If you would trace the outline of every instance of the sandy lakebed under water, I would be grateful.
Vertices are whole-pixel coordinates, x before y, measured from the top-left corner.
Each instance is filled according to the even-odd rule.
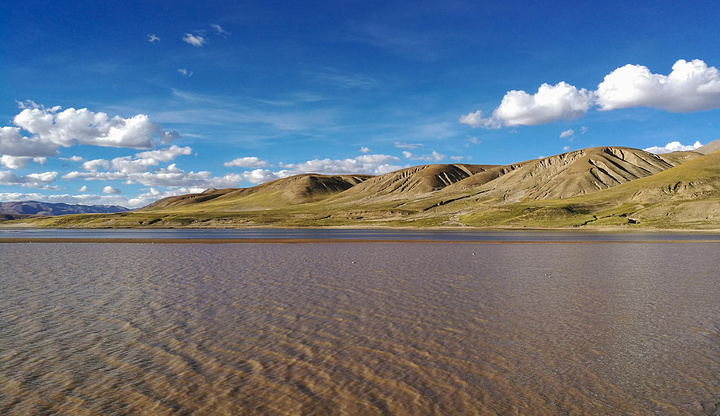
[[[249,244],[1,243],[0,253],[0,415],[66,414],[71,415],[536,415],[713,415],[720,400],[720,243],[708,241],[579,242],[508,241],[328,243],[324,242]]]

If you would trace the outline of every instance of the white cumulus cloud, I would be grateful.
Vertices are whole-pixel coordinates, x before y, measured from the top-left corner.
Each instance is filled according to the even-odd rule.
[[[58,172],[53,172],[33,173],[23,176],[19,176],[9,171],[0,171],[0,185],[18,185],[23,187],[47,189],[56,189],[48,185],[56,181]]]
[[[701,111],[720,108],[720,70],[699,59],[688,61],[680,58],[672,67],[672,71],[667,75],[652,73],[647,66],[629,64],[619,68],[606,75],[595,91],[590,91],[584,88],[578,88],[565,82],[560,82],[556,85],[542,84],[536,93],[532,95],[524,91],[513,90],[506,93],[500,104],[490,116],[484,116],[482,111],[478,110],[461,116],[459,122],[470,126],[491,129],[519,125],[536,125],[554,122],[560,120],[571,120],[580,118],[596,105],[601,111],[638,107],[647,107],[660,109],[670,112],[686,112]],[[588,128],[583,127],[580,134],[584,134]]]
[[[594,93],[583,88],[579,89],[563,81],[555,85],[542,84],[536,93],[532,95],[524,91],[513,90],[506,93],[500,104],[488,118],[483,118],[481,110],[460,117],[460,122],[474,127],[497,128],[504,126],[527,125],[536,125],[548,123],[564,119],[569,120],[576,119],[583,116],[593,104]]]
[[[704,61],[697,59],[689,61],[681,59],[674,64],[670,75],[654,74],[646,66],[638,65],[626,65],[613,71],[605,77],[603,82],[598,85],[597,96],[597,103],[601,110],[609,110],[634,107],[649,107],[663,109],[670,112],[687,112],[707,110],[720,107],[720,71],[714,67],[708,67]]]
[[[691,145],[683,145],[678,141],[673,141],[663,146],[654,146],[649,148],[643,149],[647,152],[651,153],[660,154],[668,153],[678,151],[692,151],[704,145],[698,141]]]
[[[207,43],[207,39],[200,35],[195,35],[188,33],[186,33],[182,40],[187,43],[191,45],[196,47],[200,47],[206,44]]]
[[[266,169],[255,169],[255,170],[244,172],[242,173],[242,177],[248,182],[253,184],[257,184],[279,179],[286,176],[281,176],[281,172],[276,173]]]
[[[459,118],[460,123],[469,125],[474,128],[477,127],[483,127],[489,129],[498,129],[502,127],[502,122],[492,117],[483,117],[483,113],[481,110],[477,110],[477,111],[464,115]]]
[[[10,169],[20,169],[26,166],[31,162],[33,162],[41,164],[45,164],[47,159],[46,157],[33,157],[1,155],[0,158],[0,165]]]
[[[564,139],[573,137],[575,133],[573,129],[569,129],[564,131],[559,135],[559,137]]]
[[[260,159],[256,157],[240,157],[242,158],[237,158],[231,161],[222,164],[226,167],[231,167],[254,168],[260,168],[268,166],[268,162]]]
[[[121,192],[121,190],[113,187],[111,186],[105,186],[102,192],[105,194],[120,194]]]
[[[158,135],[163,141],[173,139],[177,134],[173,132],[161,132],[159,126],[151,122],[147,115],[141,114],[128,118],[117,116],[111,117],[102,112],[93,112],[85,108],[79,109],[70,108],[61,111],[60,107],[47,108],[28,101],[28,104],[21,104],[22,111],[13,118],[13,126],[0,127],[0,155],[21,157],[35,157],[54,156],[60,147],[70,147],[76,145],[86,145],[123,148],[150,148],[156,145]],[[23,131],[27,132],[30,136],[24,136]]]

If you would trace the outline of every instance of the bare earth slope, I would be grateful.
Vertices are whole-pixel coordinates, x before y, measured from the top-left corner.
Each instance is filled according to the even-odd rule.
[[[713,153],[719,150],[720,150],[720,139],[713,141],[697,149],[694,151],[703,154],[708,154]]]
[[[410,200],[420,198],[477,174],[496,168],[495,166],[483,165],[455,164],[437,164],[435,165],[416,166],[374,177],[334,197],[327,201],[336,204],[350,203],[352,204],[377,202],[387,200]]]
[[[507,202],[518,202],[525,199],[561,199],[592,193],[634,180],[653,175],[672,167],[677,163],[662,157],[636,149],[618,147],[600,147],[580,150],[522,163],[491,181],[482,184],[479,190],[486,190],[488,196],[500,197]],[[462,182],[455,185],[459,187],[466,185]],[[455,190],[451,188],[446,191]]]

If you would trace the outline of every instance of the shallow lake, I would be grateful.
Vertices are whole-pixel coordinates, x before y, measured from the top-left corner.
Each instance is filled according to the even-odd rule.
[[[551,239],[498,233],[487,241],[403,243],[207,244],[108,244],[66,243],[0,244],[0,414],[221,415],[326,415],[494,415],[673,415],[712,414],[720,400],[720,312],[719,245],[706,235],[674,235],[676,242],[652,243],[658,236],[615,234],[585,237],[556,235]]]

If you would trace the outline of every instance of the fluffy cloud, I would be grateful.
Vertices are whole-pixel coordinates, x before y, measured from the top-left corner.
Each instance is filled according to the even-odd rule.
[[[460,123],[469,125],[474,128],[479,127],[483,127],[489,129],[497,129],[502,127],[502,123],[498,120],[491,117],[484,118],[482,110],[478,110],[465,115],[464,115],[459,118]]]
[[[118,116],[110,117],[101,111],[96,113],[84,108],[80,109],[69,108],[61,111],[60,107],[47,108],[28,101],[28,104],[21,104],[22,111],[13,118],[13,127],[0,127],[0,154],[19,157],[38,157],[55,155],[60,147],[69,147],[75,145],[89,145],[105,147],[130,148],[150,148],[154,146],[158,135],[162,141],[173,140],[178,133],[162,132],[158,126],[152,123],[146,115],[139,114],[129,118],[123,118]],[[22,131],[30,133],[29,137],[23,136]]]
[[[150,169],[160,165],[160,163],[172,161],[179,156],[192,154],[192,148],[173,145],[167,148],[137,153],[133,156],[119,157],[111,160],[97,159],[84,162],[81,167],[85,171],[73,171],[62,176],[63,179],[73,180],[75,179],[90,180],[123,181],[128,184],[139,183],[143,185],[154,187],[192,187],[206,189],[212,187],[220,188],[237,186],[242,180],[242,174],[231,174],[220,177],[213,177],[209,171],[191,172],[186,172],[173,164],[160,168]]]
[[[186,33],[182,40],[187,43],[191,45],[196,47],[200,47],[206,44],[207,43],[207,39],[200,35],[195,35],[188,33]]]
[[[360,152],[364,154],[370,153],[371,149],[365,146],[363,146],[360,148]]]
[[[10,169],[19,169],[24,167],[31,162],[35,162],[40,164],[44,164],[47,159],[44,157],[20,157],[14,156],[2,155],[0,158],[0,165]]]
[[[96,159],[84,162],[80,167],[87,171],[96,172],[101,168],[113,170],[123,174],[146,172],[151,166],[157,166],[162,162],[169,162],[182,155],[188,155],[192,154],[192,148],[173,145],[167,148],[137,153],[133,156],[128,156],[120,157],[110,160],[100,159]]]
[[[268,166],[268,162],[260,159],[256,157],[244,157],[240,158],[237,158],[231,161],[222,164],[226,167],[231,167],[254,168],[260,168]]]
[[[556,85],[542,84],[533,96],[524,91],[513,90],[508,92],[490,117],[483,119],[481,110],[460,117],[460,122],[474,127],[497,128],[504,126],[527,125],[539,125],[564,119],[569,120],[576,119],[584,115],[592,105],[594,100],[594,94],[586,89],[579,89],[562,81]]]
[[[166,162],[173,160],[178,157],[182,155],[192,155],[192,148],[188,146],[180,147],[176,145],[171,146],[166,148],[148,151],[140,152],[135,155],[136,158],[141,159],[148,159]]]
[[[698,140],[692,145],[683,145],[678,141],[674,141],[669,143],[662,147],[656,146],[644,149],[647,152],[658,154],[662,154],[667,153],[678,151],[691,151],[703,146]]]
[[[127,119],[117,116],[110,118],[107,114],[102,112],[94,113],[84,108],[79,110],[72,108],[61,110],[41,108],[24,108],[13,120],[15,125],[34,135],[41,141],[53,143],[65,147],[69,147],[76,144],[113,147],[148,148],[153,146],[153,136],[158,132],[158,127],[151,123],[147,115],[139,114]]]
[[[626,65],[615,70],[605,77],[603,82],[598,85],[597,96],[597,103],[601,110],[609,110],[636,107],[649,107],[663,109],[670,112],[687,112],[707,110],[720,107],[720,71],[714,67],[708,67],[704,61],[696,59],[689,62],[681,59],[674,64],[670,75],[654,74],[647,67],[640,65]]]
[[[563,139],[573,137],[575,133],[573,129],[569,129],[564,131],[558,136]]]
[[[52,187],[48,184],[55,182],[58,172],[33,173],[23,176],[19,176],[9,171],[0,171],[0,185],[18,185],[23,187],[47,189],[56,189]]]
[[[670,75],[654,74],[646,66],[629,64],[616,69],[606,76],[594,92],[562,82],[555,85],[542,84],[535,94],[515,90],[507,92],[500,104],[489,117],[484,117],[480,110],[461,116],[458,122],[475,127],[482,127],[490,129],[519,125],[536,125],[554,122],[560,120],[570,120],[580,118],[592,107],[597,105],[601,111],[637,107],[648,107],[661,109],[671,112],[685,112],[700,111],[720,108],[720,71],[714,67],[709,67],[704,61],[697,59],[690,61],[681,59],[674,64]],[[587,131],[584,127],[581,134]]]
[[[352,159],[337,160],[327,159],[320,160],[316,159],[298,164],[284,166],[291,168],[293,172],[292,174],[303,173],[338,174],[380,174],[390,172],[401,167],[392,165],[392,163],[400,161],[397,157],[387,155],[375,154],[373,155],[362,155]]]
[[[102,192],[105,194],[120,194],[121,192],[121,190],[113,187],[111,186],[105,186]]]
[[[402,153],[405,158],[416,161],[428,161],[432,162],[433,161],[437,162],[445,159],[445,155],[439,153],[434,151],[429,155],[416,155],[408,151],[403,151]]]
[[[81,166],[82,169],[95,172],[96,171],[101,167],[106,168],[104,169],[109,169],[110,163],[108,160],[100,159],[95,159],[88,161],[84,162]]]
[[[78,192],[83,192],[81,193],[89,192],[89,188],[85,185],[82,186],[82,187],[78,189]]]
[[[334,159],[316,159],[296,164],[288,164],[282,165],[285,169],[275,172],[265,169],[257,169],[242,173],[242,177],[247,181],[251,183],[256,184],[304,173],[313,173],[330,175],[339,174],[382,174],[394,171],[402,167],[392,164],[401,161],[397,157],[379,154],[367,155],[368,154],[349,159],[336,160]]]
[[[21,133],[21,129],[17,127],[0,127],[0,154],[9,156],[20,157],[31,157],[52,156],[56,154],[60,146],[52,142],[48,142],[37,137],[24,137]]]
[[[120,171],[88,171],[84,172],[76,171],[70,172],[62,176],[63,179],[74,180],[74,179],[116,181],[124,181],[128,184],[139,183],[146,186],[159,187],[192,187],[205,189],[213,187],[218,188],[236,187],[241,182],[243,178],[241,174],[230,174],[220,177],[212,177],[211,173],[207,171],[193,172],[186,172],[175,165],[177,164],[172,164],[164,168],[159,168],[152,171],[133,171],[134,167]]]
[[[250,183],[255,184],[263,183],[284,177],[287,177],[283,174],[287,171],[282,171],[276,173],[266,169],[256,169],[252,171],[243,172],[242,175],[243,179]]]

